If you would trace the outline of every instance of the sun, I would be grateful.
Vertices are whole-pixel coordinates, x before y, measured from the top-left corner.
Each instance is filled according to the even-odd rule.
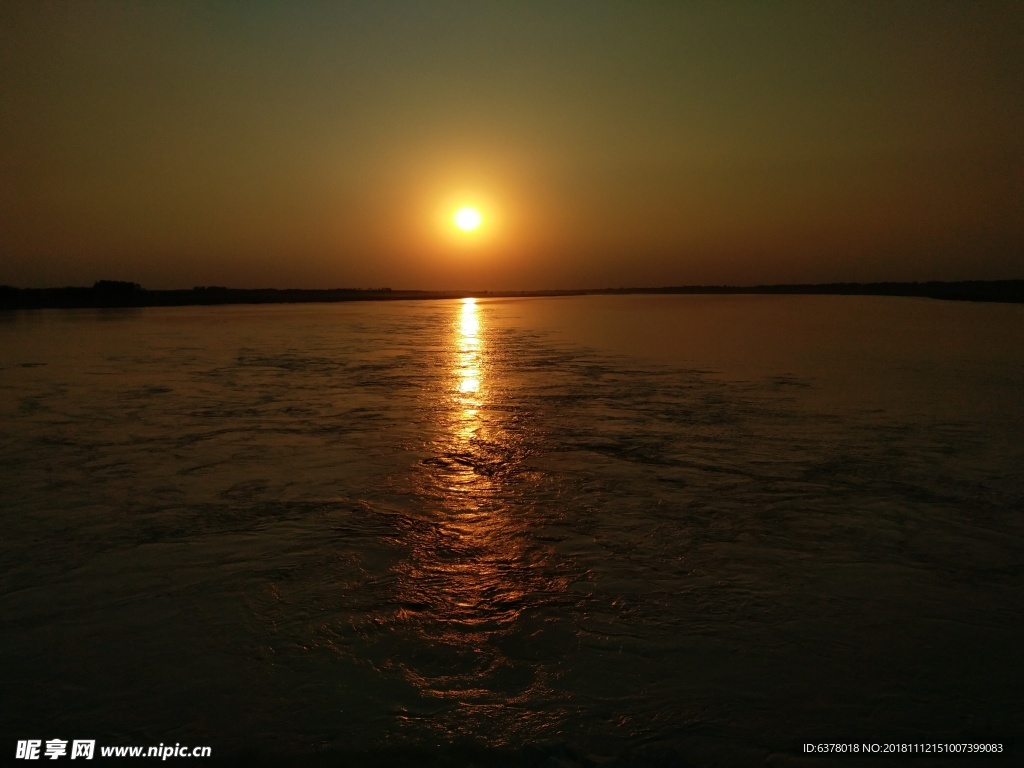
[[[483,221],[483,217],[477,208],[470,206],[464,206],[457,210],[454,214],[452,218],[454,225],[460,230],[466,232],[471,232],[477,230],[481,225]]]

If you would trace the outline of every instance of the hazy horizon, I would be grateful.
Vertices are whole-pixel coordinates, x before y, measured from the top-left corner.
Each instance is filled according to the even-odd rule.
[[[1010,278],[990,280],[972,279],[947,281],[937,280],[861,281],[852,280],[809,283],[714,283],[663,285],[576,285],[535,288],[506,288],[498,289],[483,287],[412,288],[386,285],[342,285],[318,287],[313,288],[299,285],[213,285],[175,286],[155,288],[131,280],[109,279],[104,278],[88,284],[77,285],[67,284],[16,286],[0,283],[0,287],[31,291],[57,291],[71,289],[94,289],[100,283],[112,283],[133,284],[143,291],[192,291],[202,289],[224,289],[232,291],[279,291],[318,292],[345,291],[444,294],[503,294],[526,293],[531,294],[620,291],[629,292],[647,292],[670,291],[678,289],[733,288],[745,291],[750,289],[816,286],[827,287],[835,285],[924,285],[935,283],[951,285],[973,283],[1021,283],[1024,278]]]
[[[413,6],[387,2],[268,4],[42,3],[0,1],[1,160],[6,182],[0,194],[0,284],[24,287],[88,285],[99,279],[132,280],[152,290],[200,286],[502,291],[694,285],[1015,279],[1024,275],[1024,69],[1020,62],[1024,7],[1020,3],[879,3],[697,4],[527,3],[491,6],[446,1]],[[479,208],[484,224],[470,235],[451,227],[451,213],[462,204]]]

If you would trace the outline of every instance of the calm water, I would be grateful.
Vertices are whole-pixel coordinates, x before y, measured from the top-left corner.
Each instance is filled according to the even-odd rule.
[[[695,764],[754,765],[809,740],[1008,740],[1022,737],[1024,672],[1018,664],[1024,617],[1024,307],[881,298],[652,296],[15,313],[0,315],[0,622],[0,719],[5,751],[19,738],[96,738],[100,743],[211,744],[216,754],[259,748],[286,754],[401,747],[428,753],[455,745],[560,744],[592,757],[665,746]]]

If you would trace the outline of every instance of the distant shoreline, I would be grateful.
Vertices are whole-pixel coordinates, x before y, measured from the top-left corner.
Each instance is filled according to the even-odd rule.
[[[1024,303],[1024,279],[1019,280],[789,284],[745,286],[718,285],[515,291],[436,291],[377,289],[240,289],[217,286],[207,286],[178,290],[147,290],[135,283],[116,281],[99,281],[91,287],[70,287],[37,289],[0,286],[0,310],[56,308],[117,308],[195,306],[239,304],[328,303],[356,301],[430,300],[464,298],[548,297],[590,295],[661,294],[722,295],[731,294],[802,295],[837,295],[919,297],[947,300],[985,302]]]

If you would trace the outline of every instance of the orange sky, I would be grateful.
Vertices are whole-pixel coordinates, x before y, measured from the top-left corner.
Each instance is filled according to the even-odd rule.
[[[1016,2],[658,3],[381,3],[86,3],[0,2],[0,164],[0,283],[34,288],[124,278],[154,289],[219,284],[237,287],[355,287],[513,289],[852,280],[1024,278],[1024,71],[1019,45],[1024,36],[1024,5]],[[449,216],[468,202],[482,208],[485,225],[475,238],[457,237]]]

